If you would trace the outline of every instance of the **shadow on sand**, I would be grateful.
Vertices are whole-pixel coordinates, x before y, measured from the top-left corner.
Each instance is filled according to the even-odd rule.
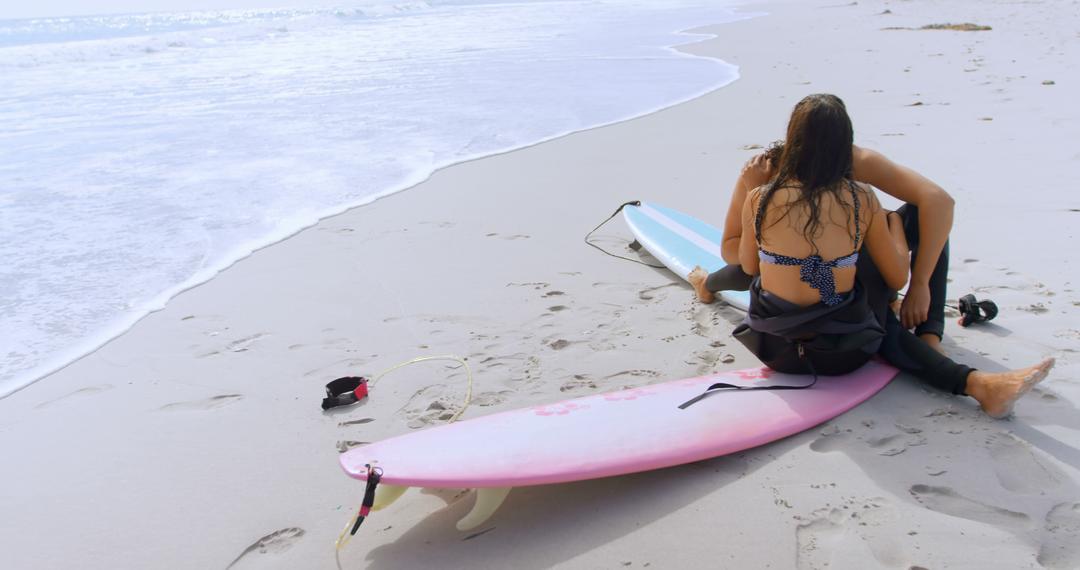
[[[450,504],[425,518],[392,543],[377,547],[366,554],[367,568],[465,568],[469,567],[535,569],[549,568],[591,551],[684,507],[752,472],[760,462],[747,462],[741,453],[705,461],[654,471],[573,483],[515,488],[491,520],[474,531],[463,534],[453,526],[471,507],[474,495],[442,490],[424,491],[441,497]],[[764,447],[776,453],[796,445],[793,437]]]

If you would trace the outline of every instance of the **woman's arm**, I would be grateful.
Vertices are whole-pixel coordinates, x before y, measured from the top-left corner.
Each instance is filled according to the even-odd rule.
[[[908,281],[908,248],[899,216],[894,214],[890,224],[890,213],[883,208],[872,190],[866,189],[869,206],[869,219],[866,234],[865,244],[875,265],[889,288],[895,291],[902,289]]]
[[[747,198],[743,201],[740,218],[741,234],[738,251],[738,261],[744,273],[751,276],[757,275],[759,271],[758,245],[756,239],[754,226],[756,210],[756,206],[761,197],[760,186],[747,193]]]
[[[729,264],[740,264],[740,245],[743,228],[742,217],[743,209],[749,191],[768,182],[772,175],[772,166],[763,153],[755,156],[745,163],[736,182],[725,220],[721,247],[723,260]]]
[[[893,162],[878,152],[854,146],[853,151],[853,175],[856,180],[867,183],[900,200],[918,207],[919,217],[919,242],[915,263],[911,273],[911,282],[901,310],[901,319],[905,327],[917,326],[927,319],[930,299],[929,280],[950,233],[953,221],[954,200],[945,190],[916,171]]]

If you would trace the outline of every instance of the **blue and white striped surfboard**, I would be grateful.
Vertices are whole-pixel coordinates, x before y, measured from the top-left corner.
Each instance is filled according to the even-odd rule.
[[[643,201],[640,206],[627,205],[623,210],[624,218],[638,242],[659,261],[685,281],[695,266],[700,266],[711,273],[725,265],[721,253],[722,230],[674,209]],[[749,292],[726,291],[717,295],[724,301],[745,311],[749,304]]]

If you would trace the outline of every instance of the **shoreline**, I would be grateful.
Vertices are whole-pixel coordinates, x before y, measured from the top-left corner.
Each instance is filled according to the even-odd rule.
[[[964,329],[947,322],[946,349],[963,363],[989,369],[1025,364],[1048,351],[1060,359],[1051,378],[1018,404],[1014,420],[991,421],[968,399],[937,393],[903,375],[865,403],[822,426],[762,447],[690,465],[592,481],[518,489],[478,535],[461,535],[452,524],[471,507],[471,494],[456,490],[414,491],[368,521],[341,556],[343,567],[689,568],[707,561],[736,568],[908,567],[985,566],[1068,568],[1080,564],[1075,507],[1080,491],[1080,420],[1074,321],[1080,299],[1066,283],[1078,276],[1069,257],[1049,268],[999,227],[1018,178],[1037,186],[1077,166],[1064,144],[1079,129],[1074,110],[1044,98],[1076,95],[1063,70],[1053,87],[1011,78],[1012,58],[1041,76],[1057,55],[1015,38],[1043,30],[1070,30],[1079,17],[1061,6],[1035,14],[1001,3],[918,1],[832,6],[780,1],[761,5],[771,16],[722,25],[725,34],[683,47],[740,65],[742,78],[724,88],[645,116],[441,170],[415,187],[333,217],[254,254],[183,294],[95,353],[0,402],[0,442],[13,458],[1,494],[14,567],[157,567],[333,567],[333,542],[363,492],[337,465],[338,445],[379,440],[431,424],[459,406],[465,380],[460,370],[436,365],[411,366],[381,380],[364,403],[326,415],[317,410],[324,383],[337,376],[371,373],[422,354],[460,353],[474,365],[475,394],[467,418],[585,395],[759,364],[727,335],[741,315],[725,307],[700,305],[669,273],[609,258],[581,243],[582,236],[626,199],[651,199],[719,224],[736,171],[757,145],[779,137],[792,105],[809,91],[836,91],[852,111],[858,141],[924,173],[958,198],[949,297],[984,286],[1003,309],[992,326]],[[1009,221],[1063,245],[1070,229],[1045,212],[1072,200],[1061,185],[1045,187],[1048,199],[1012,207]],[[965,20],[967,10],[992,32],[882,32],[882,26]],[[625,247],[630,232],[612,222],[594,237],[606,250]],[[883,33],[909,33],[908,51],[880,46]],[[983,160],[955,160],[954,148],[978,149]],[[1025,169],[1027,153],[1040,156],[1048,171]],[[1075,55],[1080,43],[1073,37],[1060,50]]]
[[[222,256],[223,261],[206,268],[201,269],[185,281],[165,289],[128,314],[119,316],[101,330],[65,349],[58,351],[58,355],[28,370],[16,374],[0,383],[0,400],[41,381],[99,350],[120,336],[126,334],[146,317],[163,309],[175,297],[207,283],[234,265],[260,251],[285,241],[329,219],[366,206],[389,196],[410,190],[431,179],[437,172],[458,165],[522,150],[575,134],[634,120],[699,98],[739,80],[738,68],[717,57],[695,55],[677,48],[716,38],[717,34],[710,32],[696,32],[692,30],[724,26],[755,17],[762,17],[763,13],[738,14],[739,6],[732,6],[732,15],[735,19],[727,22],[672,31],[673,35],[691,37],[685,42],[669,45],[663,49],[684,57],[711,60],[725,67],[734,76],[721,78],[712,86],[664,104],[611,121],[559,133],[516,146],[484,154],[479,154],[432,166],[429,171],[418,171],[409,176],[407,181],[348,203],[330,208],[289,225],[289,229],[273,231],[264,238],[248,240]],[[15,387],[7,388],[8,383]]]

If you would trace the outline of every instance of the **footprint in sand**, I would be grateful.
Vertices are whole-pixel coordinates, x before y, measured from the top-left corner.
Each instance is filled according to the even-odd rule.
[[[536,290],[541,290],[545,288],[550,287],[550,284],[545,282],[511,282],[506,285],[508,287],[531,287]]]
[[[226,567],[226,570],[234,566],[245,558],[253,554],[279,554],[289,549],[305,535],[305,530],[301,528],[292,527],[279,530],[262,537],[249,546]]]
[[[114,385],[108,384],[91,386],[80,389],[55,399],[43,402],[35,406],[36,409],[46,408],[72,398],[83,398],[104,392],[112,389]]]
[[[555,350],[560,350],[574,343],[564,339],[558,339],[547,344],[551,348]]]
[[[710,337],[713,329],[718,323],[719,317],[714,309],[707,307],[700,307],[692,312],[691,319],[693,323],[691,329],[693,333],[703,337]]]
[[[814,451],[824,453],[848,448],[852,439],[851,430],[846,430],[841,432],[839,426],[833,425],[823,430],[818,438],[812,442],[809,447]]]
[[[488,369],[507,366],[513,363],[526,360],[527,355],[523,353],[515,353],[510,355],[500,356],[488,356],[481,359],[478,357],[482,355],[470,355],[470,360],[476,360],[483,368]],[[500,347],[500,345],[489,345],[484,349],[496,348]]]
[[[405,414],[408,419],[407,426],[411,429],[416,429],[449,421],[460,409],[460,404],[456,401],[458,397],[446,393],[448,386],[444,384],[437,384],[417,390],[409,400],[405,407]]]
[[[231,352],[243,352],[249,350],[250,347],[259,340],[270,335],[263,333],[259,333],[228,343],[225,348]]]
[[[909,425],[899,422],[895,422],[894,426],[902,432],[908,434],[913,435],[922,433],[922,429],[916,426]]]
[[[599,386],[588,375],[576,374],[560,386],[560,392],[572,391],[580,389],[595,389]]]
[[[499,391],[497,392],[482,392],[475,395],[472,399],[470,403],[475,406],[486,407],[497,405],[503,402],[507,399],[508,395],[514,393],[511,391]]]
[[[896,519],[892,506],[882,497],[860,501],[849,500],[841,507],[815,510],[808,519],[798,525],[796,529],[797,548],[796,568],[804,570],[834,567],[851,568],[884,567],[907,567],[908,560],[901,546],[895,542],[888,530],[889,523]]]
[[[895,456],[903,453],[912,447],[924,445],[929,441],[921,434],[921,429],[905,426],[898,424],[897,428],[904,432],[880,437],[866,437],[865,442],[868,447],[879,455],[886,456]],[[854,452],[858,449],[854,447],[854,440],[861,439],[854,436],[852,430],[848,429],[841,432],[838,426],[832,426],[821,432],[821,436],[810,444],[810,449],[819,452],[829,452],[839,450]],[[864,422],[864,426],[869,429],[873,429],[873,422]]]
[[[338,427],[345,427],[355,425],[360,425],[370,423],[374,421],[374,418],[362,418],[360,419],[347,421],[343,422],[339,422]]]
[[[614,340],[607,337],[602,337],[600,338],[596,338],[586,344],[592,352],[599,352],[617,350],[619,347]],[[627,345],[623,344],[621,345],[624,347]]]
[[[696,365],[695,375],[703,375],[713,371],[721,358],[721,352],[717,350],[705,350],[692,353],[695,360],[687,361],[687,364]]]
[[[1005,528],[1030,528],[1031,520],[1026,514],[1009,510],[977,501],[961,495],[949,487],[943,487],[918,484],[909,489],[910,494],[921,504],[928,509],[948,515]]]
[[[349,440],[341,440],[337,442],[336,447],[339,453],[344,453],[356,447],[359,447],[370,444],[370,442]]]
[[[260,333],[236,340],[229,343],[219,350],[214,350],[204,353],[198,355],[198,358],[205,358],[221,354],[223,351],[239,353],[247,351],[259,340],[270,335],[264,333]],[[217,336],[221,332],[213,331],[208,336]]]
[[[905,452],[909,448],[926,444],[928,440],[916,432],[915,434],[896,434],[879,438],[873,438],[866,440],[870,447],[879,450],[878,455],[889,456],[894,456]]]
[[[172,403],[163,406],[159,409],[165,411],[202,411],[220,408],[237,402],[244,398],[239,394],[225,394],[211,397],[206,399],[193,401]]]
[[[1023,307],[1017,308],[1022,311],[1029,312],[1035,314],[1042,314],[1046,313],[1050,311],[1043,303],[1036,303]]]
[[[541,374],[541,360],[535,356],[528,356],[522,366],[520,375],[515,374],[511,381],[513,382],[524,381],[530,383],[540,380]]]
[[[1054,331],[1053,336],[1057,338],[1064,338],[1076,340],[1080,340],[1080,330],[1074,329],[1066,329],[1062,330]]]
[[[638,292],[638,298],[643,301],[650,301],[657,298],[657,292],[663,289],[674,287],[681,287],[680,283],[671,283],[663,285],[643,289]],[[665,296],[661,296],[661,299],[666,298]]]
[[[1037,562],[1044,567],[1055,569],[1074,569],[1080,567],[1080,503],[1060,503],[1049,511],[1046,518],[1045,534],[1037,556]]]
[[[993,460],[993,468],[1002,487],[1013,492],[1028,494],[1039,494],[1044,491],[1056,487],[1060,484],[1060,478],[1037,458],[1027,443],[1007,433],[993,434],[987,439],[988,449]]]
[[[867,441],[871,448],[879,449],[879,455],[892,456],[897,455],[907,450],[904,444],[903,437],[899,434],[892,435],[878,438],[869,438]]]

